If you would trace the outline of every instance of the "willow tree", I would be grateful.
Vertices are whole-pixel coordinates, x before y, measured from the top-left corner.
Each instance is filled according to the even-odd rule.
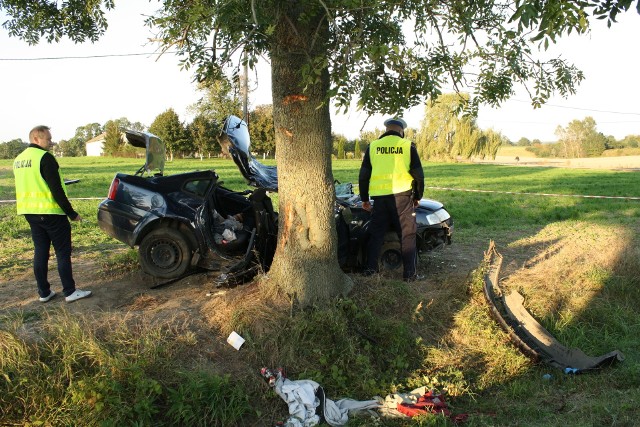
[[[495,159],[497,153],[500,146],[506,145],[509,143],[509,139],[500,132],[496,131],[492,129],[487,129],[481,131],[481,136],[483,148],[483,152],[479,156],[483,158],[490,158]]]
[[[473,88],[471,109],[484,102],[495,106],[512,95],[516,84],[529,86],[532,103],[538,106],[555,93],[571,94],[583,73],[560,59],[538,60],[536,52],[568,32],[586,33],[589,13],[614,21],[617,14],[630,8],[631,0],[409,0],[162,0],[158,13],[147,22],[157,30],[157,42],[165,49],[175,50],[202,81],[217,76],[229,65],[238,70],[238,61],[246,61],[251,68],[262,55],[271,61],[274,120],[278,158],[280,225],[277,250],[267,286],[295,297],[305,304],[347,292],[352,283],[338,268],[333,213],[334,188],[332,183],[330,101],[346,111],[356,98],[359,107],[370,113],[396,114],[406,108],[438,96],[443,85]],[[10,34],[36,43],[41,35],[55,41],[65,32],[75,40],[94,39],[106,26],[101,9],[113,7],[113,0],[78,2],[0,0],[0,7],[11,18],[3,24]]]
[[[470,106],[470,96],[465,93],[441,94],[437,99],[428,101],[425,108],[425,114],[418,133],[416,142],[420,153],[424,158],[453,159],[460,157],[467,159],[474,157],[495,157],[497,149],[495,145],[496,139],[494,133],[483,132],[477,125],[474,113],[464,113],[464,108]]]
[[[460,133],[465,133],[468,138],[467,144],[475,146],[475,140],[477,137],[472,134],[477,127],[469,115],[464,116],[459,110],[459,105],[465,105],[469,103],[469,94],[444,94],[435,99],[430,100],[426,103],[424,116],[416,141],[420,153],[424,158],[449,159],[455,157],[460,146]]]

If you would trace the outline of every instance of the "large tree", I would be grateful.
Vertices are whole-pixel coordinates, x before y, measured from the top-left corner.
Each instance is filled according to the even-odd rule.
[[[188,133],[185,127],[179,118],[178,114],[171,108],[158,115],[149,127],[149,132],[159,137],[164,143],[170,159],[172,161],[176,153],[183,152],[188,149],[189,142]]]
[[[332,148],[333,152],[336,156],[337,159],[342,159],[346,158],[345,151],[345,147],[348,141],[345,136],[341,134],[337,134],[333,133],[332,136]]]
[[[99,135],[104,131],[102,126],[98,123],[93,122],[83,126],[77,127],[74,137],[80,139],[84,140],[85,142]]]
[[[146,126],[140,122],[131,122],[128,118],[124,117],[121,117],[121,118],[114,120],[117,124],[120,129],[125,130],[131,130],[138,131],[142,132],[146,130]]]
[[[532,143],[529,139],[525,137],[521,137],[516,143],[517,146],[531,146],[532,144]]]
[[[105,134],[105,138],[103,150],[104,154],[110,156],[118,156],[123,154],[124,150],[124,142],[121,136],[121,130],[118,125],[117,121],[113,120],[109,120],[104,126]]]
[[[440,95],[437,99],[426,102],[425,113],[416,142],[420,153],[424,158],[451,159],[459,157],[468,158],[475,156],[490,156],[490,150],[487,145],[488,139],[482,138],[482,134],[472,114],[463,114],[459,110],[461,106],[468,105],[470,100],[468,94],[458,93]]]
[[[472,112],[481,102],[496,105],[513,94],[516,83],[528,86],[533,104],[538,105],[557,92],[563,95],[572,94],[583,73],[560,59],[538,60],[535,51],[569,32],[587,32],[589,14],[615,21],[616,15],[639,1],[628,0],[420,0],[404,1],[368,0],[162,0],[160,12],[148,22],[158,30],[157,39],[166,49],[173,49],[184,58],[183,66],[193,67],[201,80],[220,76],[224,66],[231,63],[237,68],[238,57],[252,65],[263,54],[271,60],[273,105],[279,177],[279,231],[277,251],[266,285],[275,291],[306,304],[348,291],[352,283],[338,268],[333,207],[334,190],[331,169],[331,129],[329,105],[332,98],[339,108],[348,109],[354,96],[365,111],[393,114],[423,102],[426,96],[436,99],[444,85],[474,88],[469,108]],[[61,32],[71,34],[75,40],[92,39],[104,29],[105,22],[100,7],[113,7],[113,0],[56,3],[46,1],[0,0],[0,7],[11,17],[4,25],[12,34],[34,43],[44,34],[55,40]]]
[[[206,118],[213,127],[213,135],[219,135],[222,129],[222,125],[225,118],[228,114],[240,115],[241,107],[241,102],[237,92],[229,80],[224,76],[218,76],[218,77],[205,80],[198,83],[198,89],[202,96],[197,102],[190,106],[190,111],[194,112],[199,116]]]
[[[462,114],[460,108],[470,104],[470,99],[468,94],[463,93],[441,94],[437,99],[428,101],[425,110],[425,115],[416,139],[419,153],[426,158],[453,159],[460,157],[467,159],[475,156],[483,158],[487,157],[495,158],[499,145],[506,143],[506,138],[499,133],[492,130],[483,131],[477,125],[474,114]]]
[[[61,152],[64,157],[78,157],[86,155],[86,141],[83,139],[76,136],[68,140],[64,140],[60,141],[58,145]]]
[[[275,154],[275,132],[273,120],[273,107],[270,105],[259,105],[249,113],[249,130],[251,141],[252,151],[264,154],[268,156],[274,154]]]
[[[558,142],[561,145],[564,157],[568,158],[589,157],[596,157],[601,155],[606,147],[606,137],[601,133],[597,131],[595,120],[591,117],[587,117],[583,120],[572,120],[565,128],[558,126],[555,132],[559,139]]]
[[[483,152],[479,155],[483,158],[487,157],[491,158],[495,158],[499,148],[504,145],[508,145],[509,141],[507,137],[503,135],[499,132],[492,129],[488,129],[486,130],[482,130],[480,138],[482,139],[481,143],[483,148]]]
[[[205,155],[210,156],[221,152],[221,148],[217,140],[217,136],[219,132],[213,122],[203,115],[199,113],[187,127],[187,131],[193,144],[197,151],[197,155],[202,159]]]
[[[624,147],[637,148],[640,144],[640,135],[627,135],[621,142],[623,146]]]
[[[361,152],[360,143],[358,139],[357,139],[355,140],[354,141],[354,158],[357,159],[361,159],[362,155]]]

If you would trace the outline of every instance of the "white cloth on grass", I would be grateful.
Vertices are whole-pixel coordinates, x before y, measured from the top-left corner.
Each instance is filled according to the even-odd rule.
[[[275,392],[288,404],[290,417],[285,423],[285,427],[311,427],[319,424],[321,418],[316,414],[316,410],[322,403],[317,395],[320,388],[319,384],[312,380],[289,380],[279,373],[275,385]],[[378,400],[360,401],[349,399],[342,399],[335,402],[329,399],[324,398],[324,417],[326,422],[333,427],[344,426],[348,421],[348,416],[355,413],[379,408],[380,404]],[[320,391],[319,395],[324,396],[324,392]]]

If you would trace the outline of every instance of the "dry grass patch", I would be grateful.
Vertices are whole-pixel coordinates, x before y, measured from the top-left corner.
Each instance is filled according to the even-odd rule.
[[[596,295],[602,291],[604,279],[629,258],[627,253],[632,244],[633,237],[631,231],[618,228],[617,233],[612,233],[611,227],[583,222],[562,222],[548,225],[535,235],[512,243],[510,248],[534,247],[538,249],[533,256],[526,260],[521,268],[503,280],[502,285],[507,293],[512,289],[518,290],[526,299],[527,308],[536,316],[544,317],[554,313],[578,313],[583,311]]]
[[[144,294],[141,294],[134,298],[130,304],[127,304],[127,308],[131,310],[151,310],[156,308],[164,302],[153,296]]]
[[[257,281],[230,289],[225,289],[212,292],[212,299],[203,306],[202,311],[210,326],[224,334],[228,334],[235,330],[258,335],[272,330],[287,311],[287,306],[285,300],[278,304],[265,294]]]

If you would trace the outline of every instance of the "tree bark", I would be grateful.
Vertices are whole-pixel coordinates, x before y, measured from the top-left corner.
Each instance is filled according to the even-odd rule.
[[[279,220],[278,243],[274,259],[264,286],[280,294],[285,294],[303,306],[348,293],[352,286],[351,280],[339,267],[337,257],[337,239],[334,215],[335,192],[331,167],[331,127],[329,107],[326,96],[329,85],[329,74],[325,65],[315,82],[305,86],[300,73],[301,67],[308,62],[310,57],[318,57],[325,52],[328,39],[328,28],[326,20],[321,16],[301,24],[294,12],[285,11],[275,28],[275,40],[271,54],[273,102],[279,188]]]

